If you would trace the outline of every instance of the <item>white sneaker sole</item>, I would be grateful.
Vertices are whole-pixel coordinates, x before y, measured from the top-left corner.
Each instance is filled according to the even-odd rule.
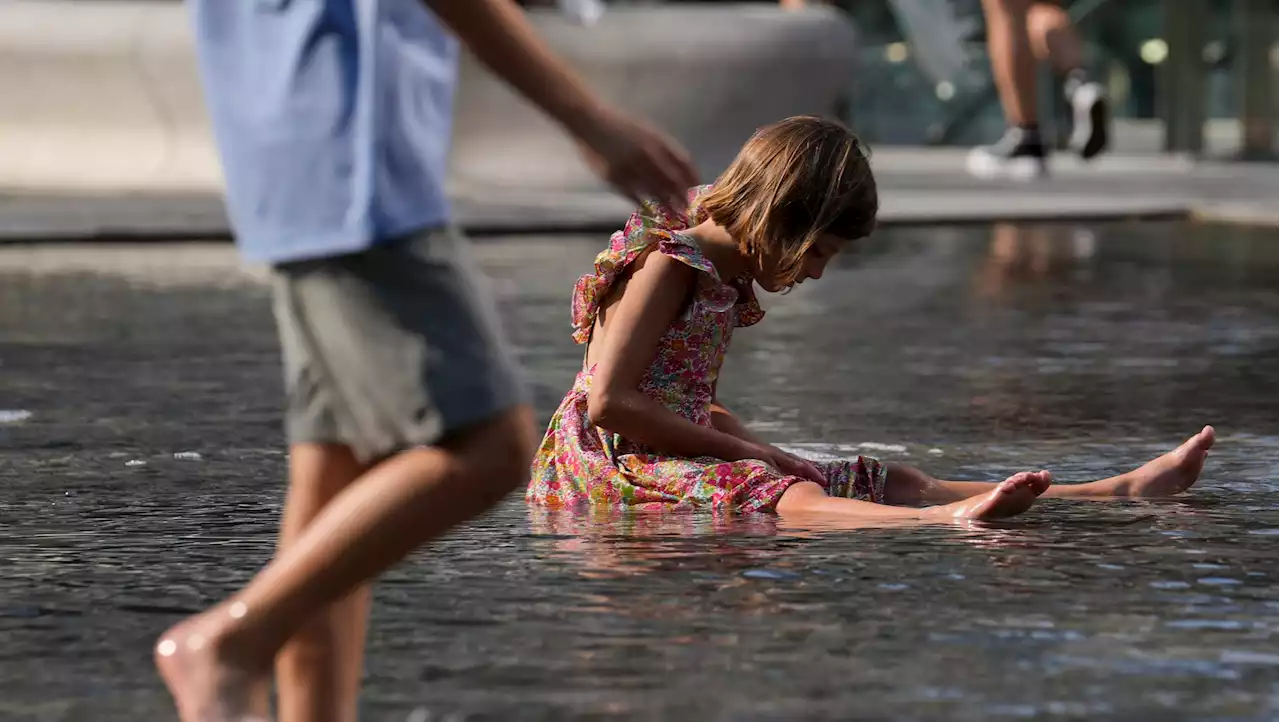
[[[1024,181],[1034,180],[1048,175],[1047,163],[1043,158],[1021,157],[1006,159],[998,158],[980,149],[973,149],[966,158],[966,169],[970,175],[984,179],[1006,178]]]

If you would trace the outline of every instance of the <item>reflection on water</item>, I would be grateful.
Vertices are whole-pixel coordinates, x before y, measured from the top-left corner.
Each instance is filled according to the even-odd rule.
[[[768,301],[771,318],[737,337],[721,388],[726,400],[776,442],[826,454],[872,453],[955,478],[991,479],[1024,468],[1050,468],[1063,479],[1082,480],[1121,472],[1171,447],[1208,421],[1221,432],[1201,485],[1176,501],[1093,504],[1046,501],[1027,516],[995,526],[944,527],[788,525],[775,518],[672,513],[552,515],[514,501],[396,569],[379,585],[363,719],[571,720],[1122,719],[1274,719],[1277,712],[1277,294],[1274,232],[1141,223],[1095,227],[1047,226],[887,231],[841,260],[822,281]],[[172,717],[148,663],[149,642],[174,616],[200,607],[243,582],[270,555],[283,480],[275,342],[261,276],[238,271],[226,247],[186,246],[0,249],[0,638],[0,719],[123,721]],[[477,248],[526,363],[541,413],[550,414],[581,360],[568,335],[567,293],[604,239],[551,238],[489,241]]]

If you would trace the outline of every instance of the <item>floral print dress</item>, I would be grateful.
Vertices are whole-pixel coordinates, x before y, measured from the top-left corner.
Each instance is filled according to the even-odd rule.
[[[654,505],[750,512],[772,510],[788,487],[804,479],[783,474],[761,460],[726,461],[710,457],[687,458],[663,454],[591,424],[586,406],[595,368],[583,368],[554,415],[534,460],[527,501],[554,507]],[[754,324],[764,318],[749,277],[724,281],[694,241],[680,232],[703,221],[696,200],[708,187],[690,190],[690,209],[684,217],[671,215],[653,204],[645,204],[611,240],[610,247],[596,258],[594,272],[579,278],[572,300],[573,338],[581,345],[589,342],[600,307],[634,261],[651,250],[681,261],[698,271],[693,298],[665,333],[639,390],[695,424],[711,427],[711,405],[721,365],[735,328]],[[826,491],[831,495],[883,503],[885,466],[868,456],[833,462],[814,462],[826,479]]]

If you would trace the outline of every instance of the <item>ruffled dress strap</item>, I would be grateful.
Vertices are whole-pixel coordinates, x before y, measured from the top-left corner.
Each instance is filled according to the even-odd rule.
[[[573,339],[580,345],[589,341],[600,309],[614,285],[636,259],[651,249],[681,261],[701,272],[695,299],[713,311],[721,312],[737,307],[736,325],[751,325],[763,315],[747,280],[744,286],[737,281],[726,283],[721,280],[717,270],[692,239],[682,232],[702,221],[697,201],[711,186],[700,186],[690,190],[688,196],[689,205],[684,214],[674,214],[653,202],[647,202],[631,216],[623,229],[612,235],[609,248],[597,255],[592,273],[582,276],[576,284],[572,302]]]

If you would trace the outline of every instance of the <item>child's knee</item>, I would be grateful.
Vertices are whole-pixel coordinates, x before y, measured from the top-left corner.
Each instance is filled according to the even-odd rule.
[[[1036,3],[1029,8],[1027,14],[1027,25],[1029,34],[1034,38],[1046,38],[1050,34],[1070,26],[1070,18],[1060,6],[1044,3]]]
[[[829,498],[825,490],[817,483],[806,481],[793,484],[783,493],[775,507],[775,511],[781,514],[805,512],[812,509]]]

